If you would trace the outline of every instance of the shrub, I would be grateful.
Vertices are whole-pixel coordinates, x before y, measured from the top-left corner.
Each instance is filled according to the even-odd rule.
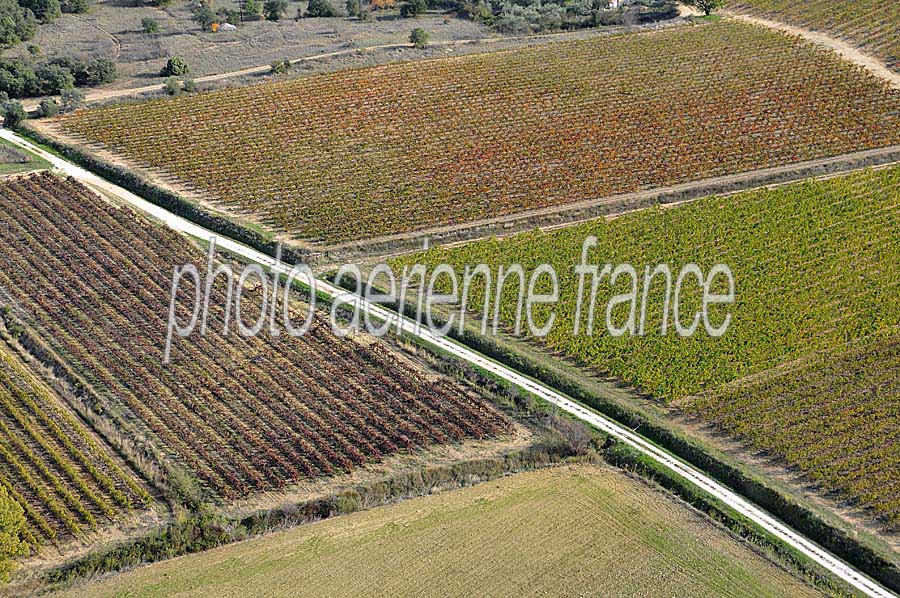
[[[41,54],[41,49],[39,45],[34,44],[30,44],[27,46],[27,50],[32,58],[35,58]]]
[[[20,42],[31,39],[35,34],[37,27],[37,21],[32,11],[22,7],[14,0],[0,0],[0,47],[10,47]]]
[[[88,11],[89,5],[87,0],[60,0],[61,11],[64,13],[80,14]]]
[[[44,99],[40,102],[39,111],[40,116],[45,117],[52,117],[58,115],[59,111],[59,107],[55,100],[51,99]]]
[[[203,4],[193,10],[193,20],[199,24],[203,30],[209,30],[216,21],[216,15],[212,8],[207,4]]]
[[[360,0],[346,0],[346,9],[348,16],[353,17],[361,17],[361,7]]]
[[[279,21],[286,13],[288,5],[286,0],[266,0],[263,8],[266,20],[273,21]]]
[[[400,15],[404,18],[409,18],[418,16],[427,10],[427,5],[426,0],[409,0],[403,3],[400,8]]]
[[[427,45],[429,40],[430,35],[423,29],[418,27],[413,29],[410,35],[409,40],[416,48],[424,49]]]
[[[271,74],[283,74],[287,72],[291,69],[291,62],[287,59],[282,60],[277,60],[271,63]]]
[[[75,85],[75,78],[71,71],[62,66],[57,64],[47,63],[39,67],[34,73],[40,81],[39,88],[39,94],[44,95],[54,95],[59,93],[64,90],[73,88]]]
[[[178,80],[175,76],[171,76],[166,79],[164,86],[164,89],[167,94],[173,96],[181,95],[180,94],[182,90],[181,86]]]
[[[112,60],[103,58],[95,58],[89,62],[83,72],[74,72],[77,84],[81,86],[94,86],[112,82],[116,79],[117,75],[116,65]]]
[[[189,67],[187,63],[183,58],[177,57],[168,59],[167,63],[160,72],[160,76],[165,77],[186,75],[189,71]]]
[[[60,113],[67,113],[75,111],[83,103],[85,99],[84,93],[77,89],[66,89],[61,92],[60,97]]]
[[[141,26],[144,33],[151,34],[158,32],[159,28],[158,21],[152,18],[148,17],[144,17],[141,21]]]
[[[262,19],[263,7],[259,0],[246,0],[244,3],[244,20],[258,20]]]
[[[17,126],[23,121],[27,119],[27,114],[19,101],[7,100],[0,108],[0,110],[4,119],[4,125],[8,128],[13,128]]]
[[[336,10],[329,0],[310,0],[306,12],[306,16],[311,17],[333,17],[337,16]]]
[[[59,0],[19,0],[19,4],[26,9],[30,9],[40,23],[48,23],[61,15],[61,9]]]

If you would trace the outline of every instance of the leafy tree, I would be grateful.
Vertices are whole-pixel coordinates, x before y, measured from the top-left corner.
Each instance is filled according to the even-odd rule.
[[[38,92],[41,95],[55,95],[66,89],[72,89],[75,85],[75,78],[70,70],[57,64],[47,63],[40,66],[35,72],[40,82],[40,88]]]
[[[81,14],[87,12],[89,8],[88,0],[60,0],[60,4],[62,12],[65,13]]]
[[[262,19],[263,7],[259,0],[245,0],[243,9],[244,13],[244,18],[247,20],[258,20]]]
[[[90,86],[103,84],[113,82],[117,76],[116,65],[112,60],[104,58],[95,58],[86,65],[84,70],[83,77],[79,77],[80,72],[74,72],[77,84]]]
[[[59,111],[59,107],[55,100],[49,98],[45,98],[40,102],[39,111],[40,116],[45,117],[52,117],[58,115]]]
[[[419,27],[413,29],[410,35],[409,40],[416,48],[424,49],[427,45],[429,40],[430,35],[423,29]]]
[[[285,59],[283,60],[277,60],[271,63],[271,74],[283,74],[291,70],[291,63],[289,59]]]
[[[336,10],[329,0],[310,0],[307,8],[306,15],[308,17],[333,17],[337,16]]]
[[[61,9],[59,0],[19,0],[19,4],[33,13],[40,23],[48,23],[61,15]]]
[[[77,89],[66,89],[61,92],[60,97],[60,113],[67,113],[72,112],[82,105],[85,99],[85,94]]]
[[[361,17],[361,7],[360,0],[346,0],[346,9],[348,16],[353,17]]]
[[[12,100],[7,100],[0,107],[4,121],[4,126],[8,128],[14,128],[23,121],[27,119],[27,114],[22,105],[18,101]],[[4,564],[5,558],[0,553],[0,578],[4,573]],[[0,501],[0,511],[3,509],[2,501]],[[3,536],[3,530],[0,528],[0,536]],[[2,511],[0,513],[0,518],[2,518]],[[0,552],[2,552],[2,547],[0,547]]]
[[[279,21],[286,13],[288,5],[286,0],[266,0],[263,7],[266,20],[273,21]]]
[[[216,21],[216,14],[212,7],[206,4],[204,4],[194,9],[193,16],[193,20],[199,24],[203,30],[209,30]]]
[[[0,47],[10,47],[20,42],[31,39],[35,34],[37,27],[37,21],[31,10],[22,7],[14,0],[0,0]]]
[[[725,6],[725,0],[693,0],[693,4],[706,15],[709,16],[713,12]]]
[[[159,31],[159,25],[158,21],[150,17],[144,17],[141,21],[141,26],[143,31],[148,34],[153,34]]]
[[[5,582],[9,580],[9,575],[14,567],[14,558],[27,554],[28,550],[27,544],[23,541],[21,535],[26,523],[22,507],[10,497],[5,487],[0,486],[0,582]]]
[[[168,60],[166,66],[160,71],[160,76],[165,77],[186,75],[189,71],[189,67],[186,61],[180,57],[174,57],[169,59]]]
[[[404,18],[416,17],[423,13],[427,10],[427,5],[426,0],[409,0],[403,3],[400,8],[400,15]]]

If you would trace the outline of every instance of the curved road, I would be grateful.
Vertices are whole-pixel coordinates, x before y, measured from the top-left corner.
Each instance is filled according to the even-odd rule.
[[[627,428],[569,399],[555,391],[450,339],[438,336],[419,324],[320,279],[316,284],[316,289],[351,304],[379,319],[396,325],[399,317],[401,329],[444,351],[528,391],[637,450],[700,488],[766,530],[834,575],[868,596],[882,598],[897,597],[893,593],[840,559],[696,468],[679,459]],[[7,129],[1,129],[0,137],[38,154],[60,171],[91,187],[116,197],[164,223],[173,229],[200,239],[216,238],[217,246],[286,275],[290,269],[281,263],[276,267],[274,258],[225,237],[220,236],[148,202],[140,197],[34,145]]]

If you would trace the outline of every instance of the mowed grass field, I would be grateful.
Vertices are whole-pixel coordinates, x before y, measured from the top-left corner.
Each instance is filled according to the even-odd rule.
[[[680,401],[704,393],[715,393],[725,385],[820,352],[841,353],[852,342],[880,343],[879,339],[896,333],[900,318],[900,167],[866,171],[842,177],[701,200],[670,209],[636,212],[609,221],[599,220],[548,233],[534,232],[396,259],[394,265],[450,263],[462,274],[466,264],[486,263],[496,275],[498,265],[522,264],[528,273],[544,262],[554,266],[559,277],[560,295],[554,327],[543,341],[548,348],[593,369],[626,381],[657,398]],[[801,403],[784,396],[779,408],[809,426],[805,434],[773,433],[785,420],[761,398],[757,409],[752,391],[737,406],[732,403],[709,410],[711,420],[718,421],[722,409],[734,430],[759,426],[755,437],[771,433],[763,445],[839,488],[849,497],[900,524],[900,487],[895,476],[889,484],[884,473],[896,471],[900,451],[895,435],[900,418],[897,394],[876,383],[876,377],[896,374],[895,366],[874,360],[871,367],[853,369],[861,384],[872,376],[865,409],[836,385],[818,400],[814,394]],[[574,334],[578,287],[575,266],[580,262],[583,240],[595,234],[599,244],[588,256],[589,264],[631,264],[641,275],[634,322],[638,322],[645,268],[668,263],[675,279],[683,265],[694,262],[706,273],[717,263],[727,264],[734,275],[736,300],[728,330],[720,339],[707,335],[702,324],[695,335],[684,339],[674,332],[672,306],[666,314],[667,334],[662,334],[665,281],[656,276],[647,299],[645,335],[613,337],[605,329],[606,303],[614,294],[630,292],[631,282],[625,275],[611,288],[608,275],[600,282],[593,337],[587,335],[590,278],[586,283],[579,335]],[[509,325],[515,320],[517,291],[514,277],[504,288],[500,318]],[[682,297],[681,314],[692,314],[700,307],[698,286],[689,279]],[[825,443],[856,447],[851,460],[829,464]],[[468,307],[480,314],[484,300],[484,279],[478,276],[472,285]],[[629,303],[612,311],[616,327],[629,321]],[[717,327],[725,317],[726,306],[711,306],[711,319]],[[545,305],[535,307],[535,320],[542,324],[549,315]],[[782,389],[775,387],[769,393],[778,396]]]
[[[105,582],[90,584],[65,594],[72,596],[340,596],[377,594],[395,596],[556,595],[802,596],[816,593],[689,509],[643,483],[610,469],[587,466],[571,466],[516,475],[462,490],[409,500],[395,505],[357,513],[123,573]]]
[[[623,193],[900,143],[900,93],[835,55],[798,39],[735,22],[719,22],[654,32],[552,44],[520,50],[360,69],[266,85],[80,111],[59,121],[66,134],[102,145],[130,161],[161,170],[242,215],[299,238],[335,243],[462,223]]]
[[[511,423],[484,398],[448,378],[437,376],[391,350],[384,342],[335,337],[324,317],[317,317],[306,334],[294,338],[285,330],[244,337],[235,330],[235,304],[230,311],[230,335],[223,334],[227,301],[237,302],[237,290],[227,298],[222,275],[211,290],[208,334],[196,333],[173,344],[170,364],[163,364],[173,265],[196,264],[205,272],[206,253],[180,234],[146,220],[130,209],[113,205],[75,181],[46,173],[0,183],[0,213],[8,217],[0,228],[0,298],[31,334],[52,349],[95,394],[98,408],[122,434],[148,442],[166,464],[173,462],[193,475],[207,495],[234,498],[312,478],[344,472],[395,453],[437,444],[503,435]],[[180,322],[189,322],[194,303],[193,284],[182,288],[175,314]],[[242,310],[260,315],[263,302],[261,285],[242,294]],[[297,300],[289,306],[295,327],[302,325],[309,307]]]
[[[727,3],[729,10],[768,18],[826,33],[843,39],[878,57],[894,70],[900,72],[900,3],[882,0],[739,0]]]

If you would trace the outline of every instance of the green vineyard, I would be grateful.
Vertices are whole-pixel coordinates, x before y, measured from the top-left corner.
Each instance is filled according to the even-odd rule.
[[[882,170],[869,170],[839,178],[706,199],[671,209],[637,212],[608,221],[594,221],[550,233],[535,232],[448,249],[435,248],[426,253],[396,260],[394,265],[449,263],[461,272],[466,264],[486,263],[496,273],[497,265],[521,263],[528,272],[544,262],[554,266],[559,276],[560,295],[555,325],[543,342],[550,351],[559,352],[595,370],[626,381],[655,397],[678,401],[706,392],[713,393],[734,381],[766,371],[822,350],[840,352],[848,342],[897,329],[900,317],[900,167]],[[726,263],[734,273],[737,301],[729,307],[734,317],[725,335],[714,339],[702,331],[685,339],[674,333],[668,311],[669,333],[661,335],[665,285],[654,284],[649,295],[645,336],[611,337],[604,328],[604,297],[595,316],[600,333],[586,336],[587,309],[582,311],[581,334],[573,336],[578,280],[573,267],[580,262],[583,240],[596,234],[599,246],[590,253],[590,263],[631,264],[641,273],[646,265],[669,264],[674,271],[693,261],[706,272],[716,263]],[[851,477],[840,469],[817,469],[816,447],[810,444],[798,452],[789,442],[812,442],[813,434],[803,439],[788,433],[771,437],[776,449],[797,466],[818,471],[823,479],[866,504],[891,506],[878,508],[896,518],[898,487],[881,485],[885,496],[869,497],[872,487],[842,486],[844,480],[866,480],[878,462],[886,475],[895,469],[897,443],[884,448],[892,453],[886,462],[876,454]],[[837,412],[840,424],[836,442],[854,446],[879,438],[871,426],[887,433],[896,425],[897,394],[875,392],[869,406],[844,404]],[[757,411],[753,392],[742,395],[743,407],[729,411],[727,397],[706,410],[717,418],[719,409],[730,418],[727,427],[742,433],[769,416],[770,410]],[[827,400],[810,397],[807,404],[791,401],[788,394],[779,402],[782,410],[807,419],[810,431],[836,413]],[[508,324],[515,320],[516,284],[505,285],[500,316]],[[471,311],[479,311],[484,299],[484,283],[475,279],[468,304]],[[867,384],[866,375],[896,376],[896,368],[888,362],[876,368],[862,368],[858,374]],[[610,289],[608,277],[601,285],[608,293],[627,292],[627,282]],[[550,313],[546,306],[537,306],[535,320],[544,322]],[[693,313],[697,300],[685,307],[685,313]],[[879,421],[880,409],[894,415]],[[621,321],[622,312],[612,312]]]
[[[25,511],[27,524],[25,540],[34,545],[84,533],[119,517],[124,513],[150,503],[151,497],[134,476],[114,460],[110,453],[35,375],[5,346],[0,346],[0,482]]]

